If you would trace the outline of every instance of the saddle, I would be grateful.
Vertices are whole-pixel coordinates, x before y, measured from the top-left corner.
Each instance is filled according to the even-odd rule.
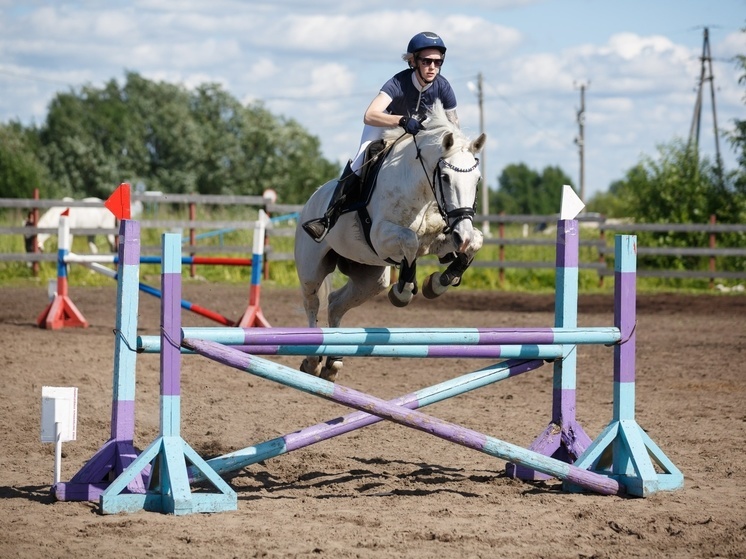
[[[362,173],[358,192],[351,193],[347,198],[342,208],[341,213],[346,213],[359,210],[366,207],[370,202],[380,168],[391,146],[387,146],[382,138],[371,143],[366,152],[365,157],[365,162],[362,167]]]
[[[371,143],[366,152],[365,162],[362,173],[358,195],[348,196],[342,208],[340,214],[356,211],[358,216],[365,239],[370,248],[375,252],[370,238],[371,224],[371,219],[367,209],[377,182],[377,178],[383,162],[394,144],[386,145],[384,140],[380,139]],[[399,264],[394,262],[390,264]]]

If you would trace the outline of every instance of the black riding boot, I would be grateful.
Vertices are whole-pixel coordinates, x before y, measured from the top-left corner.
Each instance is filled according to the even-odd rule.
[[[303,228],[312,239],[317,242],[321,242],[329,231],[336,223],[342,212],[343,207],[348,198],[356,196],[360,185],[360,177],[351,170],[350,162],[348,162],[337,184],[334,192],[327,209],[322,217],[310,220],[302,224]]]

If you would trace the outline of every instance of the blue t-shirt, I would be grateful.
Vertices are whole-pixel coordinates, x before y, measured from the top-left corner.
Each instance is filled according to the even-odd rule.
[[[396,74],[383,85],[381,91],[390,96],[392,100],[387,109],[387,113],[407,116],[422,115],[431,108],[436,99],[440,99],[445,110],[452,110],[456,108],[456,97],[447,79],[438,74],[430,86],[421,93],[414,84],[412,75],[414,70],[408,69]]]

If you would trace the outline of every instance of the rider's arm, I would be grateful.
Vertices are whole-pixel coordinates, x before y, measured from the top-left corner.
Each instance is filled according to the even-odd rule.
[[[392,100],[390,96],[384,92],[380,92],[371,102],[364,115],[364,124],[379,127],[393,127],[398,126],[400,120],[403,115],[393,115],[386,112],[387,107],[389,106]]]

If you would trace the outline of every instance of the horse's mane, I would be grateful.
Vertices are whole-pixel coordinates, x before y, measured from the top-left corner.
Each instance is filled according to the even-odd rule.
[[[427,114],[427,119],[424,123],[425,129],[421,131],[418,135],[430,135],[439,138],[449,132],[454,135],[455,145],[461,145],[469,141],[459,127],[449,120],[443,107],[442,103],[438,98]],[[393,128],[386,131],[383,136],[384,141],[388,144],[398,140],[399,145],[412,143],[413,136],[409,135],[402,136],[402,130],[399,128]]]

